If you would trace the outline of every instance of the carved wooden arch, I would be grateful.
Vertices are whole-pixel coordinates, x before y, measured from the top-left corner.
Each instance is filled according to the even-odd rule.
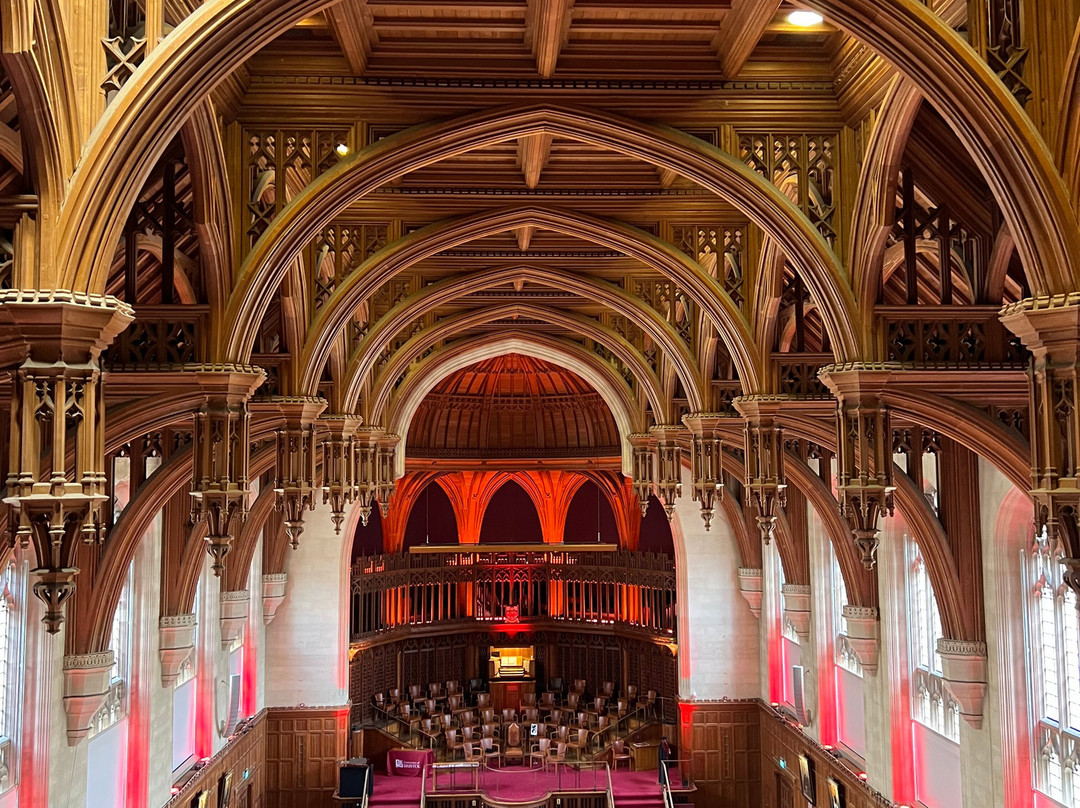
[[[394,392],[395,383],[414,361],[432,347],[472,327],[517,315],[539,319],[577,331],[604,345],[628,367],[640,384],[645,396],[658,414],[670,414],[670,398],[664,396],[660,382],[645,359],[635,347],[611,329],[587,317],[541,305],[512,304],[466,312],[446,318],[411,338],[392,355],[373,382],[363,412],[366,420],[371,423],[379,423]],[[687,388],[692,405],[700,405],[703,400],[697,388]],[[447,351],[454,349],[451,344],[446,346]]]
[[[573,342],[541,334],[523,334],[518,336],[493,338],[487,335],[461,341],[443,351],[428,357],[412,367],[388,407],[386,425],[390,431],[403,437],[407,436],[411,421],[422,400],[438,382],[454,371],[483,360],[510,353],[518,353],[550,361],[575,373],[590,383],[605,401],[622,435],[622,466],[624,473],[629,473],[632,466],[631,450],[626,436],[642,431],[643,427],[637,404],[625,383],[604,360]],[[396,458],[398,477],[404,470],[405,452],[399,448]]]
[[[267,486],[262,489],[249,508],[248,515],[224,560],[225,569],[222,576],[221,591],[239,591],[247,588],[248,578],[251,564],[259,538],[276,504],[276,494],[272,487]]]
[[[891,226],[900,164],[924,96],[910,79],[898,77],[893,82],[883,102],[872,133],[862,165],[852,218],[848,252],[855,291],[865,327],[872,330],[873,311],[877,301],[877,292],[882,274],[887,239]]]
[[[325,172],[284,208],[245,259],[226,322],[239,324],[230,339],[225,357],[242,357],[248,350],[258,323],[253,323],[280,281],[281,264],[297,254],[352,201],[406,173],[476,148],[541,132],[574,139],[648,162],[687,177],[743,209],[749,218],[782,243],[792,263],[802,271],[810,293],[820,300],[827,316],[823,318],[841,359],[859,353],[853,336],[854,298],[832,250],[799,209],[778,189],[727,153],[677,130],[642,123],[604,112],[551,107],[513,108],[471,114],[455,120],[421,125],[376,142]],[[714,294],[723,287],[714,281]]]
[[[940,523],[923,496],[898,467],[894,472],[896,483],[895,499],[897,508],[918,544],[927,563],[927,570],[936,593],[944,632],[952,639],[975,639],[962,634],[952,635],[949,631],[960,631],[966,623],[964,600],[948,540]],[[835,452],[836,441],[834,432],[827,423],[812,418],[800,416],[784,418],[784,425],[789,434],[814,442]]]
[[[982,292],[987,303],[1003,303],[1007,278],[1015,249],[1015,243],[1007,225],[1003,225],[999,230],[994,242],[988,264],[985,286]]]
[[[1067,63],[1060,101],[1057,131],[1052,145],[1055,151],[1056,159],[1064,177],[1066,185],[1074,200],[1080,200],[1080,24],[1074,32]]]
[[[753,341],[753,334],[744,314],[720,284],[696,262],[671,245],[640,229],[615,220],[604,219],[566,210],[535,207],[516,207],[494,211],[487,211],[433,224],[415,231],[380,250],[362,263],[334,292],[318,312],[311,325],[308,341],[300,358],[300,367],[321,366],[333,338],[345,327],[356,308],[390,278],[437,253],[464,243],[524,226],[554,231],[617,250],[676,281],[699,308],[710,316],[720,331],[742,379],[750,390],[755,390],[763,377],[762,358]],[[230,344],[248,357],[253,344],[242,333],[242,324],[239,320]],[[248,318],[248,314],[237,313],[238,317]]]
[[[785,574],[786,580],[790,583],[809,583],[808,548],[798,547],[785,515],[781,514],[777,521],[774,537]],[[740,480],[745,479],[745,464],[743,459],[731,451],[725,449],[723,461],[725,471]],[[754,541],[754,531],[748,530],[748,541]],[[732,445],[741,445],[741,434],[737,444],[732,438]],[[734,419],[741,427],[741,420]],[[724,498],[728,499],[729,495],[725,494]]]
[[[652,338],[679,370],[679,375],[696,411],[704,411],[700,380],[694,358],[671,324],[643,302],[611,284],[565,270],[515,265],[491,268],[437,282],[408,297],[372,326],[350,360],[347,378],[349,386],[344,397],[345,402],[354,402],[359,395],[359,384],[389,340],[423,311],[489,287],[494,283],[503,283],[512,280],[555,286],[603,304],[629,318]]]
[[[850,605],[874,607],[878,605],[877,579],[873,571],[866,570],[861,561],[861,555],[851,538],[850,528],[840,514],[838,503],[826,483],[797,457],[789,453],[785,467],[789,482],[800,490],[819,518],[829,537],[840,568],[847,592]]]
[[[62,240],[57,246],[54,264],[65,269],[63,287],[95,289],[103,284],[108,251],[115,242],[148,168],[178,129],[185,110],[190,110],[258,48],[325,5],[325,0],[266,0],[258,4],[229,0],[211,0],[195,10],[155,48],[106,111],[84,151],[86,156],[72,180],[58,223]],[[806,4],[872,47],[918,84],[977,158],[1019,239],[1021,256],[1037,293],[1060,292],[1073,286],[1069,258],[1080,253],[1080,235],[1065,186],[1029,119],[993,72],[949,26],[917,0],[811,0]],[[965,120],[963,108],[980,111],[977,120]]]
[[[943,636],[950,639],[980,641],[985,639],[985,630],[981,619],[976,621],[973,607],[968,605],[968,600],[982,597],[981,586],[966,599],[962,590],[956,563],[944,530],[923,494],[899,468],[894,474],[897,506],[922,553],[933,588],[941,619]],[[981,613],[981,603],[977,608]]]
[[[232,281],[231,270],[234,250],[233,237],[232,197],[225,157],[212,102],[208,98],[197,106],[183,126],[180,133],[192,183],[194,224],[199,236],[205,289],[213,324],[223,315]]]
[[[781,246],[773,239],[764,239],[761,248],[753,301],[753,322],[758,343],[765,350],[771,350],[777,343],[777,331],[779,327],[779,312],[783,288],[784,269],[787,262],[787,258]]]
[[[76,598],[82,590],[84,608],[68,608],[67,649],[72,654],[93,653],[107,649],[113,614],[120,596],[124,580],[139,543],[159,513],[173,495],[191,480],[191,451],[189,447],[177,452],[151,475],[135,494],[115,524],[96,569],[91,591],[76,589]],[[251,456],[252,475],[261,474],[274,464],[274,447],[268,447]],[[205,553],[201,541],[188,543],[198,545],[198,552],[192,554],[199,564],[188,562],[183,569],[183,577],[196,578]]]
[[[0,17],[0,57],[18,103],[21,141],[28,158],[21,172],[31,178],[38,197],[38,225],[46,229],[51,222],[57,222],[66,191],[67,181],[75,167],[83,134],[78,129],[73,77],[64,33],[64,15],[55,0],[39,2],[6,2]],[[28,286],[34,281],[26,278]]]

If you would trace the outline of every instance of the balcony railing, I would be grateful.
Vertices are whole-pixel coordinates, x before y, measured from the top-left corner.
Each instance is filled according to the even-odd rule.
[[[136,307],[136,319],[106,350],[103,357],[103,366],[115,370],[144,370],[175,366],[203,361],[203,344],[209,321],[209,305],[152,305]]]

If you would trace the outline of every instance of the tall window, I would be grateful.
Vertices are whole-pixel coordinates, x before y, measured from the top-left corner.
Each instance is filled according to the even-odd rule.
[[[918,721],[954,741],[959,743],[959,706],[944,686],[941,660],[937,650],[937,641],[943,637],[940,615],[935,594],[918,544],[909,538],[908,543],[908,584],[910,660],[912,667],[912,715]]]
[[[1076,808],[1080,808],[1080,621],[1075,594],[1064,584],[1059,556],[1044,531],[1035,536],[1024,565],[1029,597],[1027,605],[1028,638],[1034,715],[1037,721],[1035,734],[1038,788],[1049,796]]]
[[[16,618],[16,603],[13,595],[16,569],[14,563],[9,563],[0,577],[0,792],[14,785],[14,748],[17,720],[18,699],[17,694],[17,678],[19,669]]]
[[[833,624],[836,635],[835,652],[835,660],[837,665],[860,677],[863,675],[863,670],[853,649],[848,641],[848,633],[847,620],[843,615],[843,610],[849,603],[845,582],[835,554],[830,546],[830,553],[832,572],[833,614]]]
[[[90,737],[102,732],[115,724],[127,714],[127,689],[131,660],[132,636],[132,610],[131,606],[132,572],[130,568],[113,616],[109,646],[114,655],[109,692],[104,702],[92,719],[90,731]]]

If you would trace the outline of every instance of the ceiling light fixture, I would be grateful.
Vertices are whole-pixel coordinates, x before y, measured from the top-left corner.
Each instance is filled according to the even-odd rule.
[[[348,154],[349,148],[347,144],[343,142],[339,142],[335,148],[338,155],[343,157]]]
[[[790,13],[787,18],[789,23],[798,27],[812,27],[821,24],[824,20],[822,16],[814,12],[805,10],[795,10]]]

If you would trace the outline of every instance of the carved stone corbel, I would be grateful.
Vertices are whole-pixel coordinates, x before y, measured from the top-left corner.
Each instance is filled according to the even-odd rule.
[[[738,568],[738,574],[739,592],[749,605],[753,616],[760,619],[763,594],[763,571],[759,568]]]
[[[380,505],[381,513],[384,518],[388,516],[390,501],[396,487],[396,455],[401,439],[397,434],[383,432],[378,439],[376,451],[376,496]]]
[[[196,614],[162,616],[159,621],[159,633],[160,643],[159,654],[162,672],[162,687],[170,687],[174,685],[184,665],[194,652],[194,644],[196,629]]]
[[[961,717],[971,726],[976,729],[981,729],[984,715],[984,703],[988,685],[987,652],[985,643],[981,642],[953,640],[942,638],[937,641],[937,652],[941,659],[944,685],[959,705]]]
[[[239,590],[220,593],[219,602],[220,606],[219,621],[222,647],[227,648],[241,635],[248,618],[250,599],[250,594],[248,590]]]
[[[801,643],[809,641],[811,628],[811,586],[803,584],[791,584],[785,583],[782,588],[784,611],[785,618],[792,623]]]
[[[68,745],[74,746],[88,737],[92,724],[92,719],[105,702],[110,692],[111,674],[115,660],[113,651],[89,654],[64,656],[63,663],[64,695],[63,702],[66,717]]]
[[[722,500],[724,487],[722,462],[723,448],[720,424],[724,421],[730,421],[731,416],[713,413],[694,413],[683,417],[683,422],[690,431],[692,501],[699,502],[702,517],[706,531],[710,530],[716,502]]]
[[[880,626],[878,608],[872,607],[845,605],[842,612],[847,624],[847,641],[865,672],[871,674],[877,674],[880,645]]]
[[[358,511],[362,525],[367,526],[371,512],[372,502],[378,498],[379,467],[378,444],[383,431],[382,426],[365,426],[358,429],[355,434],[354,444],[357,493],[356,499]]]
[[[883,389],[895,368],[885,364],[853,363],[822,367],[819,377],[837,399],[838,484],[837,489],[842,513],[849,522],[854,540],[861,552],[863,564],[868,569],[874,568],[880,535],[880,518],[893,513],[892,454],[892,434],[888,412],[882,401]]]
[[[272,574],[263,574],[262,579],[263,617],[264,625],[268,625],[273,619],[278,608],[285,598],[287,578],[287,573],[274,573]]]

